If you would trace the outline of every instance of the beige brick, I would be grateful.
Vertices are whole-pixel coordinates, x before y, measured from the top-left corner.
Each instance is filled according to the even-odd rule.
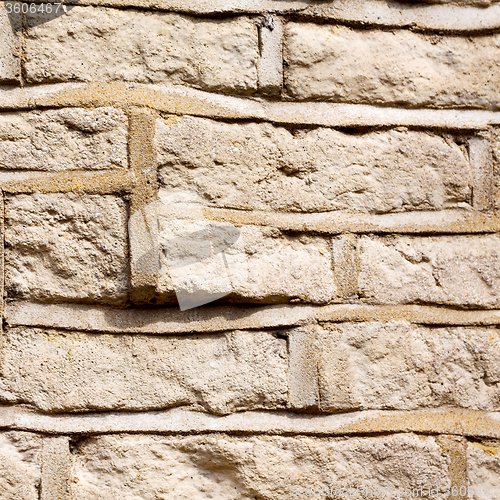
[[[18,15],[12,14],[9,19],[5,2],[0,3],[0,83],[6,83],[11,84],[19,83],[20,75],[20,64],[19,59],[20,43],[17,31],[20,27],[20,19]]]
[[[216,91],[249,93],[257,89],[258,36],[257,27],[252,21],[242,17],[226,20],[202,20],[173,14],[88,7],[75,7],[68,14],[30,29],[26,41],[26,77],[29,82],[46,82],[75,80],[84,81],[124,81],[146,83],[161,83],[188,84],[204,89]]]
[[[169,437],[134,435],[92,437],[80,444],[75,454],[74,496],[80,500],[103,498],[110,500],[148,498],[151,491],[165,500],[184,498],[234,500],[252,499],[287,500],[294,498],[346,498],[350,486],[352,499],[370,498],[368,491],[383,487],[392,490],[392,497],[396,498],[396,490],[404,498],[402,490],[432,486],[444,491],[448,486],[447,461],[432,437],[420,437],[410,434],[397,434],[388,436],[344,439],[301,437],[239,437],[220,435]],[[449,497],[441,492],[434,496],[420,496],[442,500]],[[392,498],[388,495],[377,498]],[[342,487],[348,490],[341,493]]]
[[[393,104],[415,106],[467,106],[493,108],[499,108],[497,89],[500,84],[500,73],[497,66],[497,62],[500,45],[500,36],[496,35],[472,38],[425,35],[407,31],[354,30],[347,27],[289,23],[288,30],[286,85],[291,95],[297,99],[323,98],[340,102]]]
[[[117,167],[127,167],[127,119],[123,111],[110,108],[99,108],[92,110],[75,108],[50,111],[23,113],[8,113],[0,114],[0,168],[9,169],[58,171],[63,170],[90,170]]]
[[[359,239],[361,270],[359,277],[359,294],[365,302],[380,304],[430,303],[463,306],[493,308],[500,306],[500,241],[497,235],[470,235],[464,236],[419,237],[405,236],[374,237],[364,236]]]
[[[183,271],[183,276],[192,290],[229,295],[230,299],[238,302],[281,303],[293,300],[322,304],[339,299],[340,294],[332,267],[329,240],[323,237],[303,235],[286,235],[275,229],[249,226],[239,227],[240,234],[236,243],[226,249],[225,256],[229,271],[229,280],[222,279],[219,269],[225,270],[220,252],[211,259],[201,260],[191,266],[188,272]],[[163,301],[173,296],[174,284],[181,280],[178,276],[176,282],[170,279],[168,264],[160,277],[157,289]],[[171,247],[171,234],[164,227],[163,231],[160,235],[160,253],[167,253]],[[200,247],[209,241],[192,241]]]
[[[39,500],[39,495],[41,468],[42,440],[40,436],[24,432],[0,432],[0,500]]]
[[[173,117],[158,122],[156,140],[162,185],[171,192],[183,189],[194,189],[208,206],[243,209],[307,212],[345,210],[375,213],[429,209],[433,210],[451,207],[470,202],[472,177],[470,165],[457,145],[435,134],[397,129],[359,134],[349,134],[326,128],[291,132],[285,128],[261,123],[232,124],[206,119],[186,116],[181,118]]]
[[[181,406],[186,406],[213,413],[222,414],[257,408],[281,408],[285,407],[288,391],[286,341],[269,333],[237,331],[225,334],[172,337],[85,334],[76,332],[67,334],[46,330],[16,328],[8,331],[5,340],[0,395],[5,401],[29,404],[44,411],[52,412],[98,410],[150,410]]]
[[[500,339],[499,330],[495,328],[469,328],[461,327],[433,328],[417,326],[401,321],[392,321],[388,323],[326,324],[316,333],[321,407],[325,411],[376,409],[390,409],[407,410],[428,407],[451,406],[482,410],[496,411],[500,410]]]
[[[41,301],[76,301],[121,304],[126,301],[128,277],[126,223],[126,207],[122,200],[113,196],[88,196],[73,194],[35,194],[11,197],[6,200],[6,229],[5,233],[6,253],[6,287],[8,296]]]
[[[469,442],[467,452],[468,498],[471,500],[493,500],[499,497],[500,489],[500,456],[499,452],[500,442],[493,440],[479,440],[476,442]]]

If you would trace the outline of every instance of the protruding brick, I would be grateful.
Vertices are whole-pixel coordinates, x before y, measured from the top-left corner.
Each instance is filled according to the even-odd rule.
[[[181,437],[134,435],[115,435],[92,437],[80,443],[75,454],[74,493],[79,500],[89,500],[97,498],[146,498],[153,487],[157,496],[167,499],[188,498],[199,499],[212,497],[222,500],[261,498],[277,500],[289,500],[293,498],[349,498],[349,490],[353,498],[405,498],[407,490],[416,497],[444,500],[449,497],[444,494],[449,484],[446,456],[442,454],[433,437],[410,434],[398,434],[373,437],[329,438],[300,437],[231,436],[209,435]],[[427,494],[433,488],[432,496]]]
[[[5,202],[6,220],[5,240],[6,246],[6,288],[7,296],[38,301],[72,301],[123,304],[127,298],[128,276],[126,222],[126,207],[122,199],[109,195],[104,196],[69,194],[38,194],[9,197]]]
[[[409,106],[446,106],[500,108],[497,90],[500,84],[500,73],[497,66],[500,36],[496,35],[471,38],[452,36],[424,35],[405,30],[397,31],[359,30],[338,26],[290,23],[288,27],[286,56],[288,63],[286,74],[286,85],[290,95],[298,99],[327,99],[339,102],[404,105]]]
[[[360,297],[366,302],[381,304],[431,303],[470,307],[494,308],[500,306],[500,240],[498,235],[483,235],[424,237],[400,236],[381,237],[362,236],[359,241],[359,248],[361,267],[359,282]]]
[[[0,169],[19,170],[43,170],[50,171],[73,170],[93,170],[117,167],[127,168],[127,118],[123,111],[111,108],[99,108],[91,110],[77,108],[46,111],[35,111],[27,113],[10,113],[0,114]]]
[[[323,411],[382,409],[406,410],[429,407],[453,406],[481,410],[498,411],[500,407],[500,370],[498,364],[500,357],[500,338],[496,329],[456,327],[436,328],[418,326],[400,321],[387,322],[326,324],[317,331],[320,400]]]
[[[217,414],[223,414],[252,409],[277,409],[285,407],[288,391],[286,342],[269,333],[237,331],[224,334],[172,337],[85,334],[76,332],[66,334],[48,330],[15,328],[6,332],[6,343],[4,347],[0,397],[5,401],[25,403],[47,412],[63,412],[97,410],[132,410],[141,411],[186,406]]]
[[[257,26],[249,19],[240,17],[227,20],[202,20],[174,14],[111,9],[96,7],[75,7],[67,14],[29,29],[26,41],[25,68],[27,81],[34,83],[75,80],[84,81],[122,81],[146,83],[160,83],[189,84],[206,90],[242,93],[251,93],[257,90],[257,62],[259,55]]]
[[[290,132],[287,128],[259,123],[225,123],[213,120],[187,116],[158,120],[156,139],[161,183],[168,192],[191,189],[196,191],[206,205],[223,208],[303,212],[320,212],[338,210],[375,213],[418,210],[437,210],[471,203],[472,169],[458,145],[430,132],[409,131],[404,128],[358,134],[346,133],[326,128]]]

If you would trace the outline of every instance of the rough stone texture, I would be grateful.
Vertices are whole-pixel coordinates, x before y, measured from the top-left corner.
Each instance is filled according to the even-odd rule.
[[[316,334],[321,408],[326,411],[374,409],[411,409],[449,405],[473,409],[497,411],[500,407],[500,331],[495,328],[466,328],[462,327],[428,328],[401,322],[392,321],[388,323],[362,323],[326,324]]]
[[[42,441],[39,436],[25,432],[2,432],[0,435],[0,500],[39,500],[40,477],[41,473],[40,467],[41,457]]]
[[[83,442],[75,452],[75,478],[73,489],[76,498],[80,500],[114,499],[210,499],[233,500],[240,499],[285,500],[312,497],[310,489],[319,489],[314,498],[342,498],[341,494],[334,497],[335,488],[389,488],[394,490],[432,485],[444,491],[448,486],[447,461],[432,438],[397,434],[383,437],[340,439],[323,439],[304,437],[250,437],[242,438],[219,435],[194,436],[182,438],[126,435],[91,438]],[[371,498],[356,491],[350,498]],[[448,497],[441,493],[431,498],[442,500]],[[320,491],[328,488],[328,496]],[[430,498],[425,494],[418,498]]]
[[[10,113],[0,114],[0,168],[24,170],[44,170],[55,171],[71,169],[93,170],[115,167],[127,167],[127,119],[123,111],[110,108],[100,108],[89,110],[76,108],[51,111],[23,113]]]
[[[418,237],[404,236],[375,237],[363,236],[359,239],[358,247],[360,254],[361,270],[359,278],[359,292],[362,299],[366,302],[381,304],[432,303],[472,307],[494,308],[500,306],[500,241],[497,235]]]
[[[18,55],[20,48],[19,38],[15,32],[20,26],[18,16],[11,16],[10,20],[7,11],[6,5],[3,1],[0,5],[0,83],[19,83],[20,71],[20,64]]]
[[[479,442],[469,442],[468,446],[467,455],[468,493],[468,498],[472,500],[493,500],[499,497],[500,491],[500,460],[499,447],[500,443],[497,441],[484,440]]]
[[[490,142],[492,150],[493,158],[493,173],[492,188],[493,204],[495,209],[500,209],[500,128],[494,128],[491,135]]]
[[[96,302],[122,304],[126,299],[128,277],[127,264],[126,207],[122,200],[114,196],[82,196],[75,194],[34,194],[11,197],[6,200],[6,228],[5,233],[6,255],[6,288],[8,296],[32,300]]]
[[[121,336],[75,333],[60,333],[49,330],[14,328],[6,333],[0,382],[0,397],[9,402],[27,403],[45,411],[55,412],[97,410],[144,410],[161,409],[176,406],[189,406],[213,413],[222,414],[251,409],[285,407],[288,392],[286,340],[275,338],[271,333],[236,331],[225,334],[173,337],[159,337],[139,335]]]
[[[194,189],[208,206],[242,209],[311,212],[334,210],[349,210],[375,213],[424,209],[440,209],[470,202],[472,173],[470,165],[457,145],[434,134],[400,129],[362,134],[349,134],[326,128],[291,132],[285,128],[263,123],[228,123],[188,116],[180,118],[173,117],[158,121],[156,138],[161,184],[170,191]]]
[[[80,81],[109,81],[118,80],[131,82],[188,84],[201,88],[216,91],[249,93],[255,90],[257,85],[258,36],[256,24],[245,18],[237,18],[226,20],[201,20],[173,14],[145,12],[88,7],[75,7],[68,14],[30,29],[26,41],[26,77],[29,82]]]
[[[192,267],[183,277],[193,281],[193,285],[200,291],[220,292],[236,302],[284,303],[292,299],[298,302],[307,302],[323,304],[339,298],[338,287],[332,267],[330,254],[331,248],[327,238],[305,235],[285,235],[281,231],[271,228],[245,226],[240,228],[240,235],[237,243],[226,249],[225,256],[230,271],[230,280],[228,284],[220,278],[217,269],[224,267],[220,253],[216,256],[220,265],[216,268],[213,261],[199,261],[197,265]],[[160,295],[166,298],[172,295],[173,289],[167,266],[161,275],[157,289]],[[160,235],[160,252],[164,252],[170,244],[164,233]],[[207,275],[207,264],[213,265],[215,269]]]
[[[500,45],[500,36],[496,35],[475,38],[430,36],[404,31],[359,31],[340,26],[325,26],[289,23],[288,30],[286,85],[291,95],[299,99],[324,98],[340,102],[393,104],[415,106],[470,106],[499,109],[497,90],[500,83],[500,74],[497,68],[497,56]]]

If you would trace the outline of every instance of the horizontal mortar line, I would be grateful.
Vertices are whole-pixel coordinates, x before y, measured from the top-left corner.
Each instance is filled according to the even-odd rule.
[[[392,233],[421,234],[434,233],[438,234],[491,233],[500,231],[500,216],[499,212],[485,213],[460,209],[453,209],[438,211],[421,211],[381,214],[370,214],[338,212],[310,213],[282,213],[258,211],[242,211],[236,210],[203,208],[205,219],[237,225],[250,225],[269,226],[282,230],[302,232],[315,232],[327,234],[356,233]]]
[[[91,332],[121,334],[136,333],[165,335],[172,334],[204,333],[246,329],[286,328],[318,321],[344,322],[393,321],[406,321],[417,324],[447,326],[500,325],[500,310],[459,310],[445,307],[412,305],[386,306],[333,304],[324,306],[301,305],[229,306],[202,307],[182,312],[176,308],[140,309],[118,309],[107,306],[80,304],[45,304],[20,301],[5,304],[4,317],[8,325],[38,327]]]
[[[481,7],[442,4],[428,5],[410,5],[400,4],[400,8],[396,8],[394,3],[390,5],[376,0],[366,0],[355,2],[342,2],[329,5],[315,5],[310,2],[302,0],[291,2],[278,2],[271,0],[194,0],[187,2],[183,0],[157,0],[152,6],[149,0],[66,0],[65,5],[100,6],[118,8],[135,7],[141,9],[167,11],[198,15],[225,14],[260,14],[267,13],[304,15],[308,17],[334,21],[357,23],[376,26],[405,27],[415,26],[423,29],[458,32],[468,32],[492,30],[500,27],[500,5],[493,5],[486,8]],[[48,0],[28,0],[35,3],[46,2]]]
[[[179,115],[189,115],[222,119],[252,119],[280,124],[313,125],[335,127],[403,126],[448,129],[484,129],[491,125],[500,125],[500,112],[494,111],[466,109],[413,109],[356,104],[339,104],[327,102],[287,102],[216,94],[183,86],[147,84],[99,83],[64,83],[60,84],[0,90],[0,110],[26,110],[40,108],[115,106],[119,107],[142,106]]]
[[[221,416],[180,409],[142,412],[112,412],[100,413],[47,415],[20,408],[6,406],[0,408],[0,428],[58,434],[93,434],[122,432],[145,433],[195,433],[218,432],[237,433],[322,435],[327,436],[365,434],[385,432],[412,432],[436,434],[449,434],[496,438],[500,438],[500,413],[479,411],[455,408],[444,408],[403,411],[371,410],[339,414],[323,415],[296,414],[289,412],[263,411],[250,411]]]
[[[50,172],[32,171],[13,172],[5,171],[0,171],[0,188],[4,193],[17,194],[40,192],[45,193],[55,193],[78,192],[90,194],[110,194],[120,192],[129,192],[135,187],[135,174],[126,169],[115,169],[114,170],[85,172],[79,171]]]

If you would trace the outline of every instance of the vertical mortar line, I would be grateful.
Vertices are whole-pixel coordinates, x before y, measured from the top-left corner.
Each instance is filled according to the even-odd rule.
[[[319,409],[318,372],[318,362],[316,348],[316,325],[310,324],[291,330],[288,337],[289,355],[289,393],[288,406],[292,409]]]
[[[455,500],[467,500],[467,442],[464,437],[448,435],[440,435],[435,439],[444,454],[448,455],[450,461],[448,466],[450,481],[450,494],[449,498]]]
[[[283,24],[281,19],[274,15],[269,15],[264,17],[263,21],[259,27],[259,34],[260,56],[258,64],[258,84],[259,92],[269,95],[280,95],[283,83],[283,54],[282,50],[283,42]]]
[[[473,194],[472,201],[473,207],[478,210],[485,211],[491,209],[493,205],[493,157],[489,140],[479,136],[473,136],[468,141],[470,162],[473,169]]]
[[[343,301],[355,298],[358,292],[358,280],[360,269],[359,257],[357,247],[357,235],[351,233],[344,234],[331,238],[331,249],[332,269],[334,273],[334,278],[337,284],[339,300]]]
[[[145,231],[139,232],[129,230],[129,242],[131,250],[135,246],[140,247],[142,242],[133,240],[142,237],[151,237],[152,233],[147,226],[147,221],[144,210],[147,205],[156,201],[158,192],[157,173],[157,161],[154,140],[156,121],[156,112],[143,108],[132,110],[129,117],[129,150],[130,168],[135,177],[135,186],[131,196],[129,217],[142,212],[141,218],[146,225]],[[130,295],[131,300],[138,303],[150,301],[154,296],[156,290],[157,276],[155,263],[145,266],[147,270],[139,270],[135,268],[133,259],[130,254],[131,288]],[[151,255],[150,259],[158,259],[158,255]]]
[[[45,436],[43,439],[42,452],[41,477],[41,491],[40,500],[71,500],[70,484],[71,468],[71,461],[68,436]]]

